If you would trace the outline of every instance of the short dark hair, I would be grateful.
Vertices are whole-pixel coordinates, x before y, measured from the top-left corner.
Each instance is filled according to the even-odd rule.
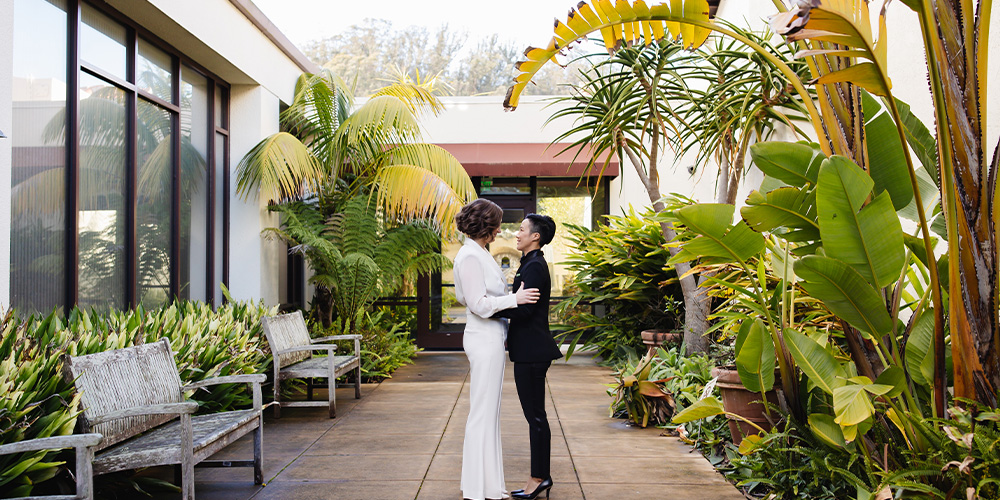
[[[531,232],[536,233],[540,235],[539,244],[540,247],[545,245],[551,242],[554,236],[556,229],[556,225],[553,219],[549,216],[536,214],[533,213],[526,216],[524,220],[528,220],[531,227]]]
[[[455,218],[457,229],[471,238],[477,239],[489,236],[500,227],[502,219],[503,211],[498,205],[491,201],[486,199],[481,198],[471,202],[463,207]]]

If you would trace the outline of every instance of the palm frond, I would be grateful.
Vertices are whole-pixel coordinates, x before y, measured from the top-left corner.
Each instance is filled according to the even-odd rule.
[[[434,93],[434,79],[430,79],[430,83],[411,80],[408,75],[404,75],[400,80],[381,88],[371,95],[371,98],[386,96],[394,97],[405,103],[415,115],[419,115],[422,110],[426,109],[430,110],[432,114],[436,115],[445,109],[443,105]]]
[[[464,203],[472,202],[477,196],[475,188],[463,166],[451,153],[437,145],[425,143],[418,143],[414,144],[404,144],[393,147],[385,152],[384,157],[380,159],[381,165],[405,164],[421,167],[431,171],[446,182],[462,199]]]
[[[315,74],[302,74],[297,81],[295,96],[289,107],[282,113],[281,120],[284,129],[303,139],[323,165],[333,171],[338,164],[339,155],[338,145],[335,139],[335,133],[342,120],[350,115],[350,111],[354,104],[353,97],[344,82],[331,71],[325,69]]]
[[[237,167],[237,194],[245,199],[258,192],[269,202],[275,202],[298,198],[303,192],[304,187],[319,185],[325,178],[322,166],[306,145],[294,136],[286,132],[279,132],[264,139],[248,152]]]
[[[404,143],[419,139],[421,133],[416,116],[406,102],[394,96],[380,95],[369,100],[343,121],[339,127],[336,134],[339,144],[345,148],[359,148],[365,152],[368,158],[374,157],[391,145]]]
[[[385,212],[387,218],[404,220],[427,219],[431,220],[444,237],[453,237],[456,233],[454,218],[465,204],[464,199],[441,178],[429,170],[411,165],[390,165],[379,170],[374,182],[378,189],[378,202]]]

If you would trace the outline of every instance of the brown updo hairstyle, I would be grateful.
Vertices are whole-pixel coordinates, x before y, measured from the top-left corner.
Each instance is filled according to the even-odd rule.
[[[478,239],[491,236],[499,227],[501,223],[503,212],[499,206],[490,200],[481,198],[471,202],[463,207],[455,219],[458,230],[473,239]]]

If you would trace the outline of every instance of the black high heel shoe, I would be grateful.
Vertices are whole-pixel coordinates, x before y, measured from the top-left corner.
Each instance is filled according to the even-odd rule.
[[[531,493],[519,492],[512,492],[512,498],[518,499],[533,500],[539,497],[539,496],[543,491],[545,494],[545,498],[548,499],[550,490],[553,485],[551,478],[548,478],[541,482]]]

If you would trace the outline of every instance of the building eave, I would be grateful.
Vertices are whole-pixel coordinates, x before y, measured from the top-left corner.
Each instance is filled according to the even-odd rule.
[[[305,56],[267,17],[260,9],[249,0],[228,0],[235,7],[277,47],[297,65],[304,73],[317,73],[321,68]]]

